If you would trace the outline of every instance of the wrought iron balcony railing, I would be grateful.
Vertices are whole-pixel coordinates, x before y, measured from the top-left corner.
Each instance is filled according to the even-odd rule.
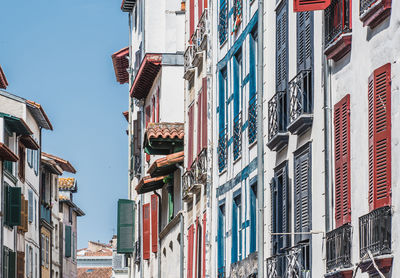
[[[194,50],[193,45],[189,45],[186,50],[184,54],[184,68],[185,72],[193,67],[192,62],[193,62],[194,54]]]
[[[227,40],[228,34],[228,11],[227,0],[222,0],[220,1],[219,20],[218,30],[219,40],[219,44],[222,45]]]
[[[280,91],[275,94],[268,103],[268,137],[269,141],[267,145],[271,150],[275,151],[279,150],[286,145],[288,141],[287,126],[288,119],[287,114],[288,110],[287,103],[287,95],[286,91]]]
[[[309,243],[303,243],[305,244],[300,244],[293,247],[287,250],[286,258],[285,275],[287,275],[283,277],[304,278],[311,278],[311,252]]]
[[[249,144],[251,144],[255,142],[257,134],[257,94],[256,94],[250,99],[249,103],[248,118],[248,130]]]
[[[311,70],[301,70],[289,83],[289,123],[288,130],[294,134],[301,134],[311,126],[313,117],[313,101],[312,78],[312,74]]]
[[[134,262],[137,264],[141,263],[140,262],[141,255],[140,244],[140,238],[139,240],[135,242],[135,251]]]
[[[226,277],[225,268],[226,267],[220,267],[219,269],[218,267],[218,273],[217,275],[219,275],[216,277],[220,278],[224,278]]]
[[[392,221],[391,210],[391,206],[387,206],[376,209],[365,215],[359,218],[359,228],[360,232],[359,236],[360,250],[360,257],[362,258],[370,251],[375,256],[377,256],[391,253],[391,239],[392,241],[391,233]]]
[[[135,155],[134,158],[134,174],[137,176],[141,175],[142,170],[141,163],[141,156],[139,155]]]
[[[277,278],[284,277],[283,275],[285,272],[286,258],[284,254],[278,254],[280,255],[275,255],[271,257],[266,259],[266,270],[267,278]]]
[[[207,149],[203,149],[198,156],[196,164],[196,178],[198,183],[205,183],[207,178]]]
[[[338,228],[327,233],[326,236],[326,256],[327,258],[326,263],[327,273],[338,269],[348,268],[352,266],[351,261],[352,232],[352,226],[349,224],[345,224]]]
[[[242,112],[239,112],[237,116],[234,118],[233,131],[233,156],[234,160],[238,159],[241,154],[242,148]]]
[[[325,19],[325,47],[329,46],[333,42],[343,33],[351,32],[350,25],[350,0],[332,0],[332,1],[329,7],[325,9],[324,13]]]
[[[190,192],[191,188],[194,184],[195,183],[195,179],[194,174],[192,170],[189,170],[185,172],[183,176],[183,186],[182,191],[183,197],[182,195],[183,200],[190,200],[192,196],[192,193]]]
[[[227,128],[222,129],[219,134],[218,145],[218,150],[217,148],[218,154],[218,162],[219,172],[221,172],[226,168],[227,164]]]
[[[206,50],[207,34],[207,29],[208,13],[208,9],[204,9],[204,10],[200,18],[198,25],[200,44],[201,51],[202,50]]]

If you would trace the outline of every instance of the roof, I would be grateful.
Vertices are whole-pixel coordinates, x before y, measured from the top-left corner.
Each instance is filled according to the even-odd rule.
[[[58,180],[58,185],[60,190],[76,191],[77,189],[77,183],[75,178],[67,177],[60,177]]]
[[[8,126],[12,129],[12,131],[17,133],[17,135],[29,135],[33,134],[33,133],[29,127],[23,119],[4,113],[0,113],[0,117],[4,118],[4,120]]]
[[[181,163],[183,163],[184,157],[184,151],[183,151],[168,155],[162,158],[156,160],[150,167],[147,172],[153,177],[170,174],[170,173],[175,171],[177,168],[176,164]]]
[[[142,62],[137,73],[134,81],[130,90],[130,96],[137,99],[141,99],[145,98],[148,94],[158,73],[161,68],[162,56],[161,54],[146,54],[142,61]]]
[[[71,207],[73,208],[73,209],[77,214],[77,216],[84,216],[85,214],[78,206],[67,197],[63,195],[59,195],[59,199],[60,203],[65,203]]]
[[[75,168],[72,166],[70,162],[54,155],[49,154],[44,152],[42,152],[42,155],[47,158],[52,159],[59,164],[62,169],[62,170],[75,174],[76,172]]]
[[[62,175],[62,171],[60,166],[53,160],[45,159],[42,157],[41,161],[44,166],[51,172],[54,174],[58,175]]]
[[[2,89],[6,89],[8,85],[8,82],[1,66],[0,67],[0,88]]]
[[[145,138],[149,139],[154,138],[161,138],[165,139],[168,138],[173,139],[177,138],[182,140],[184,137],[184,124],[182,123],[168,123],[164,122],[162,123],[149,123],[147,127],[146,132]]]
[[[22,136],[21,136],[20,140],[26,148],[34,150],[38,150],[40,147],[38,143],[29,135],[24,135]]]
[[[91,268],[82,268],[78,267],[78,272],[77,277],[80,278],[108,278],[112,277],[112,267]]]
[[[147,127],[143,144],[145,153],[152,155],[167,155],[181,151],[184,149],[184,144],[183,140],[184,134],[184,123],[149,123]]]
[[[19,160],[19,157],[10,150],[5,144],[1,143],[0,144],[0,159],[7,161],[10,161],[15,162]]]
[[[122,0],[121,9],[124,12],[130,12],[132,11],[135,4],[136,4],[136,0]]]
[[[166,176],[162,176],[153,178],[150,176],[144,176],[139,182],[135,189],[139,195],[140,194],[141,194],[149,192],[162,188],[164,185],[164,181],[163,181]]]
[[[129,122],[129,111],[125,111],[122,113],[124,117],[126,120],[127,121]]]
[[[112,59],[115,73],[117,81],[121,84],[123,84],[128,83],[129,79],[129,74],[127,70],[129,66],[129,59],[128,61],[129,55],[129,47],[126,47],[112,54]]]
[[[41,127],[46,129],[53,130],[52,124],[51,123],[49,119],[42,106],[34,101],[26,100],[27,106],[33,116]]]

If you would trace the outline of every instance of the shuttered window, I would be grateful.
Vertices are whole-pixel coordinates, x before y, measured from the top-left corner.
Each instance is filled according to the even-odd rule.
[[[193,224],[189,227],[188,234],[188,242],[187,247],[188,245],[187,267],[187,278],[193,278],[193,250],[194,232],[194,226]]]
[[[305,233],[310,232],[312,227],[311,216],[311,197],[312,199],[311,190],[311,143],[308,143],[295,152],[294,179],[294,203],[295,201],[294,210],[294,221],[295,233]],[[306,234],[295,234],[295,242],[296,244],[301,241],[310,238],[310,235]]]
[[[188,159],[188,163],[187,168],[190,169],[193,162],[193,150],[194,146],[193,142],[194,124],[194,106],[193,104],[189,107],[188,116]]]
[[[369,112],[368,116],[369,136],[369,206],[370,210],[389,205],[391,204],[391,64],[389,63],[375,70],[373,74],[369,77],[368,84],[368,92]]]
[[[65,229],[65,257],[69,258],[70,256],[71,258],[71,251],[72,235],[72,231],[71,226],[67,226],[66,224]],[[43,251],[44,249],[42,245]]]
[[[193,40],[191,39],[194,32],[195,22],[195,1],[193,0],[189,0],[189,12],[190,16],[189,21],[189,40],[190,42]]]
[[[312,11],[319,10],[323,10],[327,8],[330,5],[331,1],[332,0],[294,0],[294,6],[293,4],[294,10],[295,12]]]
[[[217,257],[218,263],[218,274],[225,271],[224,269],[225,265],[225,204],[220,204],[218,211],[218,231],[217,235],[218,253],[218,259]]]
[[[290,200],[289,193],[289,189],[288,168],[287,161],[284,164],[278,167],[275,171],[274,177],[271,182],[271,186],[272,222],[272,233],[290,233],[289,216]],[[274,255],[283,253],[282,249],[286,248],[290,246],[290,236],[286,235],[272,235],[272,245]]]
[[[28,202],[22,194],[21,197],[21,223],[18,227],[18,230],[23,233],[26,233],[28,230]]]
[[[206,231],[206,213],[204,213],[203,216],[202,223],[203,227],[202,232],[203,232],[202,237],[202,275],[198,277],[205,278],[206,268]]]
[[[150,216],[150,204],[144,204],[143,207],[143,237],[142,235],[143,243],[143,259],[146,260],[150,259],[150,221],[151,223]]]
[[[250,254],[256,251],[257,233],[257,183],[256,183],[251,186],[250,191]]]
[[[18,176],[23,183],[25,180],[25,162],[26,152],[25,148],[23,144],[19,143],[18,153],[19,157],[18,166]]]
[[[19,187],[12,187],[6,184],[5,185],[5,224],[11,227],[18,226],[22,225],[21,224],[21,188]]]
[[[28,190],[28,202],[29,206],[28,210],[29,222],[32,223],[33,221],[33,194],[32,190]]]
[[[241,195],[240,191],[234,193],[233,205],[232,214],[232,240],[231,259],[231,263],[235,263],[241,259],[241,234],[242,236],[241,229],[241,224],[242,220],[241,216],[242,212]]]
[[[334,126],[335,170],[335,215],[336,227],[339,227],[344,224],[351,222],[351,185],[350,176],[351,178],[350,169],[351,171],[350,162],[350,95],[346,95],[343,99],[338,102],[334,107]]]
[[[152,251],[153,253],[157,253],[158,241],[158,197],[156,194],[152,194],[151,197],[151,226],[152,246]]]
[[[134,241],[135,209],[135,204],[132,200],[120,199],[118,202],[117,235],[117,253],[133,253],[134,249]]]
[[[287,87],[288,79],[288,5],[287,0],[283,0],[280,4],[276,12],[276,91],[286,91]]]
[[[297,68],[298,72],[302,70],[308,70],[312,69],[313,65],[313,19],[314,15],[313,12],[301,12],[297,14]]]
[[[202,133],[202,93],[202,89],[201,89],[198,95],[197,104],[197,155],[199,155],[201,151],[202,143],[201,141],[202,137],[201,133]]]
[[[8,258],[9,262],[8,271],[8,277],[10,278],[14,278],[16,274],[16,253],[13,251],[9,250]]]
[[[202,126],[201,130],[202,136],[201,134],[202,142],[202,149],[207,148],[207,104],[208,106],[207,99],[207,79],[205,76],[202,80],[202,118],[201,116]]]
[[[23,252],[17,252],[17,278],[25,278],[25,253]]]

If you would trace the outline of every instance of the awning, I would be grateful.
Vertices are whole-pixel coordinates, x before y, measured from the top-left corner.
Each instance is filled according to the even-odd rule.
[[[136,190],[138,194],[143,194],[149,192],[153,192],[151,191],[157,190],[163,187],[164,185],[163,179],[168,176],[162,176],[153,178],[149,176],[144,176],[139,182],[135,189]]]
[[[129,66],[129,59],[128,61],[129,55],[129,49],[130,48],[126,47],[112,54],[112,59],[115,73],[117,81],[121,84],[123,84],[128,83],[129,79],[129,74],[127,70]]]
[[[40,147],[38,143],[29,135],[23,135],[20,139],[20,140],[26,148],[34,150],[38,150]]]
[[[136,0],[123,0],[121,6],[121,10],[124,12],[132,12],[133,10],[134,5],[136,4]]]
[[[1,143],[0,144],[0,159],[5,160],[3,161],[8,161],[17,162],[19,159],[19,157],[10,150],[5,144]]]
[[[62,169],[64,171],[66,171],[75,174],[76,172],[75,168],[73,167],[69,161],[63,159],[53,155],[43,152],[42,151],[42,155],[47,158],[49,159],[53,159]]]
[[[8,85],[8,83],[5,75],[3,71],[1,65],[0,68],[0,88],[2,89],[6,89]]]
[[[148,94],[152,86],[155,79],[161,68],[162,56],[161,54],[146,54],[143,59],[132,86],[130,90],[130,96],[137,99],[141,99],[145,98]]]
[[[144,142],[144,149],[147,154],[156,155],[167,155],[178,152],[183,150],[184,127],[184,123],[149,123],[146,130]]]
[[[162,158],[158,159],[152,164],[147,172],[153,177],[164,176],[169,174],[175,171],[177,168],[176,164],[183,163],[184,159],[184,151],[183,151],[168,155]]]
[[[4,118],[4,120],[7,125],[11,130],[12,132],[16,132],[18,136],[19,135],[29,135],[33,134],[33,133],[25,122],[25,121],[20,118],[8,114],[2,113],[0,113],[0,117]]]
[[[32,114],[35,119],[38,123],[40,127],[50,130],[54,130],[53,129],[52,125],[49,119],[42,106],[34,101],[26,100],[27,106],[29,110]]]

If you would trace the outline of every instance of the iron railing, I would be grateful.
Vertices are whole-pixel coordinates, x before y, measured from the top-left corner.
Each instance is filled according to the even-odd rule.
[[[184,68],[185,72],[189,69],[193,67],[192,63],[193,61],[194,56],[194,52],[193,45],[189,45],[186,50],[184,54]]]
[[[228,11],[227,0],[223,0],[221,1],[220,2],[219,19],[218,32],[219,40],[219,44],[221,45],[227,40],[228,30]]]
[[[311,252],[309,243],[303,243],[305,244],[300,244],[293,247],[287,250],[286,256],[285,277],[298,278],[311,278]]]
[[[285,272],[286,258],[284,254],[278,254],[280,255],[275,255],[271,257],[266,259],[266,270],[267,278],[277,278],[284,277],[283,275]]]
[[[377,0],[360,0],[360,8],[359,15],[362,16],[371,6],[377,2],[379,1]]]
[[[242,112],[239,112],[237,116],[234,118],[233,129],[233,157],[235,161],[241,155],[242,147]]]
[[[360,257],[363,258],[369,251],[375,256],[377,256],[391,253],[391,225],[392,227],[391,206],[386,206],[374,210],[371,212],[359,218],[359,227],[360,233],[359,237],[360,249]]]
[[[193,172],[190,170],[189,170],[185,172],[183,176],[183,198],[186,198],[190,192],[190,189],[192,185],[193,185],[195,180]]]
[[[198,183],[203,183],[206,181],[207,175],[207,149],[203,149],[198,156],[196,166],[196,171],[197,173],[196,178]]]
[[[218,145],[218,150],[217,148],[218,154],[218,162],[219,172],[221,172],[226,168],[227,164],[227,128],[222,129],[219,134]]]
[[[256,94],[250,99],[249,103],[248,118],[248,130],[249,144],[251,144],[255,142],[257,134],[257,94]]]
[[[225,268],[226,267],[220,267],[219,269],[218,267],[218,273],[217,275],[219,275],[216,277],[220,278],[224,278],[226,277]]]
[[[351,257],[352,235],[352,226],[349,224],[345,224],[338,228],[327,233],[326,236],[326,264],[327,272],[330,272],[336,269],[345,268],[351,267]]]
[[[191,39],[193,47],[193,52],[195,53],[199,51],[200,43],[201,43],[200,39],[199,32],[198,28],[196,28],[193,33]]]
[[[200,18],[198,25],[199,35],[198,34],[200,41],[200,46],[203,46],[203,43],[206,37],[207,33],[206,34],[207,30],[208,13],[208,9],[204,9],[204,10]]]
[[[289,83],[289,97],[290,101],[289,108],[289,124],[293,122],[300,116],[304,114],[309,114],[313,112],[313,103],[312,80],[312,72],[309,70],[301,70]]]
[[[141,162],[141,156],[139,155],[135,155],[134,158],[134,172],[136,176],[141,175],[141,169],[142,171]]]
[[[329,46],[333,42],[338,38],[341,34],[346,33],[351,31],[350,26],[350,0],[332,0],[332,1],[329,7],[325,9],[324,13],[325,19],[325,47]]]
[[[280,91],[275,94],[268,103],[268,136],[269,140],[279,133],[287,131],[287,95],[285,91]]]
[[[141,256],[140,243],[140,239],[136,241],[135,244],[135,253],[134,260],[136,264],[140,263]]]

